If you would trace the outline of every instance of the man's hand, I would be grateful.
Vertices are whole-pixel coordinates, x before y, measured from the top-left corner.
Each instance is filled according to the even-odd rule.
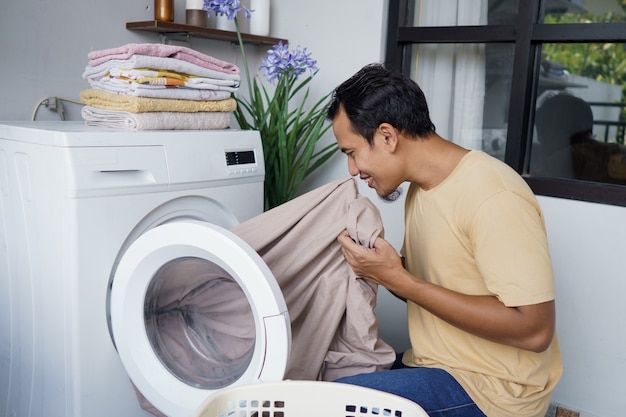
[[[354,242],[345,229],[337,238],[342,247],[342,251],[345,258],[357,275],[384,286],[392,290],[394,277],[398,275],[397,271],[403,270],[401,258],[391,244],[382,238],[377,238],[373,248],[368,248],[359,244]]]

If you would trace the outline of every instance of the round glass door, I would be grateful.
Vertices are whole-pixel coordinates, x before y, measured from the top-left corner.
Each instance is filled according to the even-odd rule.
[[[213,391],[232,385],[282,380],[290,351],[291,335],[290,322],[284,298],[272,273],[259,255],[246,243],[230,231],[214,224],[191,220],[163,224],[147,231],[136,239],[121,257],[111,284],[110,299],[110,319],[112,335],[123,366],[136,387],[153,406],[170,417],[187,416]]]
[[[252,310],[244,292],[234,278],[220,266],[206,259],[184,257],[167,262],[155,274],[146,291],[144,310],[145,327],[150,344],[165,367],[183,382],[197,388],[213,390],[229,386],[243,375],[250,364],[255,344],[255,325]]]

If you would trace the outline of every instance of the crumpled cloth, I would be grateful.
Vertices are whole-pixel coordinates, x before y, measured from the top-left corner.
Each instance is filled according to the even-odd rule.
[[[307,380],[333,380],[344,376],[389,369],[395,359],[394,349],[378,337],[378,321],[374,311],[376,303],[377,285],[356,275],[344,258],[336,238],[344,229],[348,230],[352,238],[365,246],[372,247],[376,238],[383,233],[382,221],[378,210],[370,200],[358,194],[353,178],[344,178],[323,186],[240,224],[231,229],[258,252],[274,274],[284,295],[290,317],[292,330],[292,349],[284,379]]]

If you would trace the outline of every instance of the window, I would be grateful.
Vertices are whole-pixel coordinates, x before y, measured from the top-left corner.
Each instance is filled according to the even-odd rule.
[[[439,134],[468,148],[481,149],[504,161],[520,172],[537,194],[626,206],[626,0],[389,0],[389,14],[386,61],[415,79],[424,91],[430,106],[431,115]]]

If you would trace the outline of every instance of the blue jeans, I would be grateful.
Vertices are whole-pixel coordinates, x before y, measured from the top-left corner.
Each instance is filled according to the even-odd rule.
[[[399,355],[391,370],[344,377],[335,381],[338,382],[367,387],[401,396],[417,403],[432,417],[486,417],[457,381],[448,373],[441,369],[422,367],[408,367],[402,364]]]

